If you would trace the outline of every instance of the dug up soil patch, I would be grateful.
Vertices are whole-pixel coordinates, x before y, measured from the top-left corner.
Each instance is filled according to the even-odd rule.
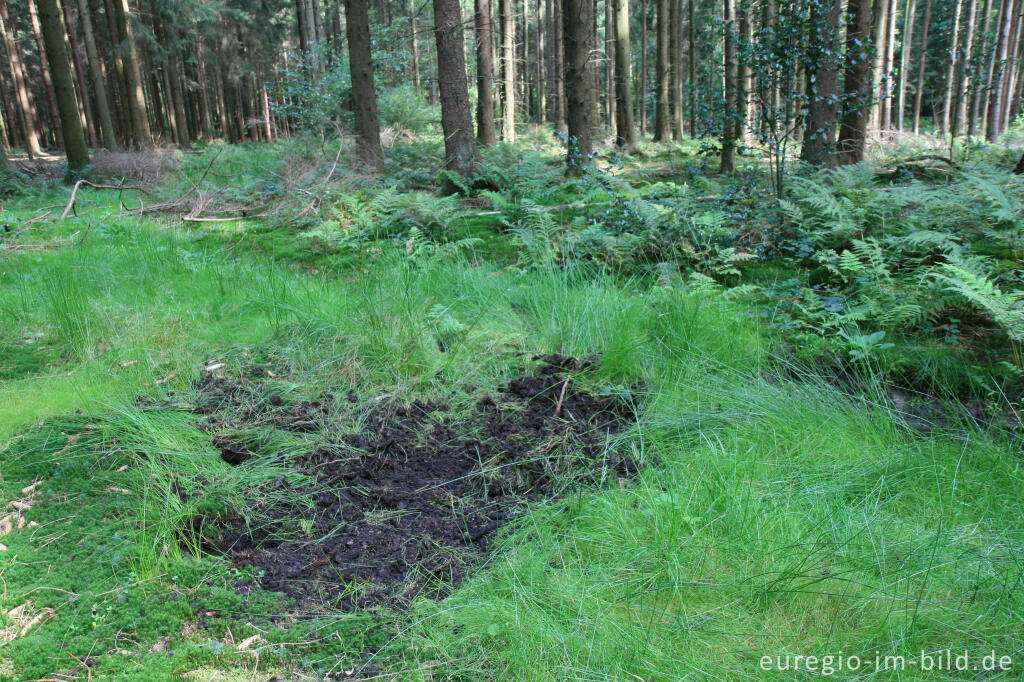
[[[487,556],[495,532],[522,512],[527,505],[560,495],[566,480],[584,484],[636,474],[636,462],[615,454],[609,436],[624,429],[633,413],[622,401],[577,389],[573,373],[582,369],[576,359],[545,355],[531,372],[512,381],[496,394],[477,399],[470,410],[454,416],[446,404],[415,402],[405,406],[389,400],[362,402],[354,395],[323,394],[315,401],[290,404],[275,396],[255,404],[250,384],[211,378],[202,383],[196,411],[206,415],[224,461],[241,467],[258,455],[228,435],[249,424],[324,436],[322,445],[292,461],[295,468],[316,482],[308,487],[294,490],[296,503],[270,506],[253,499],[248,525],[239,519],[220,525],[213,545],[239,566],[257,568],[259,587],[293,596],[304,610],[330,609],[359,610],[376,606],[403,607],[417,594],[442,597]],[[257,588],[253,581],[241,580],[235,586],[241,590]],[[353,410],[362,416],[353,427]]]

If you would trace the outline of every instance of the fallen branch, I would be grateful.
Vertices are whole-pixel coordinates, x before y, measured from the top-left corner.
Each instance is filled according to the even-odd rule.
[[[567,388],[572,376],[571,370],[567,375],[566,379],[562,386],[555,410],[554,417],[557,418],[560,416],[562,410]]]
[[[61,220],[66,219],[73,210],[77,217],[76,199],[78,191],[83,184],[96,189],[105,189],[123,191],[129,190],[138,191],[147,195],[150,193],[140,187],[136,186],[113,185],[97,184],[84,180],[78,180],[74,186],[68,203],[60,217]]]
[[[267,217],[270,214],[257,214],[253,215],[243,214],[243,215],[231,217],[211,217],[185,216],[181,217],[183,222],[200,223],[233,222],[237,221],[254,219]]]

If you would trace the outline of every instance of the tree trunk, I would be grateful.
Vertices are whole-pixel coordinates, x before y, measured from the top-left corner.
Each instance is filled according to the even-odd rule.
[[[633,115],[631,64],[629,0],[614,0],[615,22],[616,97],[617,101],[617,144],[628,153],[636,152],[637,138]]]
[[[87,77],[81,54],[81,48],[76,36],[70,6],[71,0],[64,0],[61,7],[73,68],[79,101],[85,120],[89,143],[96,148],[99,144],[97,125],[86,81]]]
[[[554,70],[555,84],[555,122],[557,130],[566,134],[568,130],[567,117],[567,101],[565,83],[566,58],[565,49],[565,42],[563,28],[564,18],[564,11],[563,0],[553,0],[554,12],[552,31],[555,41],[555,66]]]
[[[618,138],[617,127],[616,71],[615,38],[614,0],[605,0],[606,11],[605,16],[605,37],[604,48],[606,68],[606,94],[607,112],[606,117],[610,134],[613,138]]]
[[[997,142],[1000,131],[1004,102],[1004,92],[1003,83],[1005,76],[1010,34],[1013,12],[1014,0],[1004,0],[1001,4],[995,50],[993,56],[993,73],[989,88],[989,101],[986,126],[986,137],[991,144]]]
[[[811,50],[810,76],[807,88],[809,99],[800,158],[807,163],[829,166],[834,165],[835,133],[837,119],[838,83],[838,61],[836,55],[840,54],[839,35],[840,16],[842,12],[842,0],[822,0],[811,4],[810,22],[812,29],[810,44]]]
[[[110,110],[108,97],[102,70],[102,63],[97,49],[93,27],[87,0],[78,0],[79,16],[82,26],[89,70],[102,144],[108,149],[115,150],[120,147],[114,131],[114,126]]]
[[[640,136],[646,135],[647,129],[647,80],[648,76],[647,71],[647,56],[648,42],[647,38],[648,26],[648,21],[647,0],[641,0],[641,29],[639,95],[639,108]]]
[[[738,96],[739,108],[737,112],[737,137],[743,145],[754,144],[749,134],[749,123],[752,119],[751,103],[752,99],[752,71],[745,59],[738,59]],[[752,38],[752,29],[749,6],[745,0],[741,0],[738,10],[739,45],[745,50],[749,48]],[[833,115],[833,129],[835,125],[835,119]],[[838,49],[838,44],[834,47]]]
[[[689,96],[690,134],[695,137],[697,136],[696,129],[697,104],[696,103],[696,72],[697,52],[695,36],[696,29],[694,0],[688,0],[688,56],[689,82],[688,86]]]
[[[381,147],[372,55],[367,0],[345,0],[346,29],[350,62],[353,106],[357,139],[357,155],[361,163],[375,170],[380,170],[383,166],[383,152]]]
[[[47,58],[52,76],[69,169],[73,171],[81,171],[89,165],[90,160],[77,99],[71,67],[66,48],[62,16],[57,6],[57,0],[39,0],[39,18],[41,23]]]
[[[671,134],[669,122],[670,109],[669,104],[670,89],[669,44],[669,33],[670,23],[669,16],[670,0],[657,0],[656,33],[656,92],[655,125],[654,142],[666,142]]]
[[[14,35],[14,26],[10,24],[5,0],[0,0],[0,30],[6,45],[14,86],[14,90],[20,111],[22,125],[25,135],[26,150],[30,157],[42,155],[38,134],[38,125],[24,73],[23,66]]]
[[[547,48],[545,37],[543,8],[545,4],[543,0],[536,0],[536,30],[535,34],[537,51],[535,68],[536,78],[536,99],[537,105],[536,120],[541,125],[546,119],[546,112],[547,106],[546,97],[545,60]]]
[[[126,97],[131,116],[135,144],[143,148],[153,148],[154,142],[149,123],[141,70],[138,47],[134,35],[131,10],[127,0],[115,0],[115,8],[120,36],[126,47],[124,54],[124,68],[127,92]]]
[[[959,35],[962,6],[961,0],[953,0],[953,20],[950,41],[949,58],[946,70],[946,89],[943,101],[943,108],[940,128],[943,134],[950,135],[951,109],[954,104],[954,87],[959,88],[961,84],[955,84],[954,79],[956,72],[959,55]]]
[[[670,37],[669,41],[670,57],[670,110],[671,130],[673,139],[678,140],[682,138],[683,132],[683,124],[682,85],[683,81],[682,70],[682,0],[670,0]]]
[[[924,89],[925,75],[925,69],[927,58],[928,37],[931,20],[932,0],[926,0],[925,10],[923,18],[921,43],[917,74],[916,79],[914,107],[912,117],[912,129],[914,134],[920,134],[920,119],[921,107]]]
[[[459,0],[433,0],[437,54],[438,76],[442,113],[442,127],[445,143],[445,168],[467,180],[475,173],[478,156],[469,101],[464,51],[464,40]],[[446,177],[442,187],[444,193],[454,193],[458,188],[450,177]]]
[[[1000,133],[1006,130],[1009,126],[1014,93],[1016,84],[1020,53],[1022,2],[1018,0],[1015,4],[1015,9],[1010,38],[1008,45],[1008,58],[1004,81],[1003,110],[1000,128]]]
[[[849,0],[844,72],[843,110],[838,143],[838,164],[857,163],[865,159],[868,116],[871,103],[872,65],[869,47],[872,13],[870,0]]]
[[[502,140],[509,143],[515,142],[515,105],[516,101],[515,64],[515,29],[512,0],[499,0],[500,4],[501,36],[502,97]]]
[[[902,132],[904,128],[904,122],[906,97],[907,73],[910,67],[913,44],[913,37],[916,6],[915,0],[908,0],[903,33],[903,39],[901,49],[901,61],[896,111],[896,126],[898,131]]]
[[[63,147],[61,128],[58,124],[59,119],[55,91],[47,58],[37,8],[34,0],[27,0],[27,6],[30,23],[40,61],[40,70],[42,77],[48,105],[45,118],[49,125],[51,139],[55,146]]]
[[[979,43],[979,59],[972,65],[974,74],[974,86],[971,98],[968,126],[968,136],[976,136],[978,132],[978,125],[982,115],[982,106],[984,86],[989,82],[982,79],[981,69],[983,60],[988,51],[990,30],[991,30],[992,0],[985,0],[982,12],[983,21],[981,35]]]
[[[969,0],[970,3],[962,56],[959,63],[959,69],[957,78],[954,119],[952,125],[952,134],[957,135],[963,133],[967,117],[968,96],[972,89],[973,81],[973,72],[971,64],[975,56],[974,52],[975,46],[974,42],[978,4],[977,0]]]
[[[884,97],[879,101],[880,129],[887,131],[892,129],[892,124],[893,84],[892,80],[895,69],[895,58],[896,28],[899,0],[890,0],[889,12],[887,19],[887,36],[886,53],[884,65]]]
[[[880,106],[884,99],[885,87],[885,56],[887,52],[887,42],[888,14],[890,2],[894,2],[897,0],[877,0],[869,11],[872,11],[871,25],[873,29],[872,43],[874,55],[872,69],[872,90],[879,106],[869,106],[869,128],[878,130],[880,122]],[[861,0],[851,0],[857,2]]]
[[[590,61],[595,21],[593,3],[589,0],[563,0],[563,13],[562,22],[565,52],[565,65],[566,113],[568,133],[567,167],[570,174],[579,174],[583,166],[590,164],[593,148],[593,121],[595,96],[593,78],[593,71],[590,67]]]
[[[493,89],[493,70],[491,60],[491,11],[490,0],[475,0],[475,22],[477,69],[477,134],[480,145],[493,146],[497,141],[494,112]]]
[[[735,0],[723,0],[723,22],[724,38],[723,65],[726,111],[722,121],[721,154],[720,172],[724,174],[733,173],[735,169],[736,128],[735,123],[735,117],[739,107],[738,96],[738,79],[736,59],[736,50],[734,32],[736,28],[735,23]]]

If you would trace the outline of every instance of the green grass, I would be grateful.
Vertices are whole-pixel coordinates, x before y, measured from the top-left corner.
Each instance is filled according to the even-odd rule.
[[[305,676],[372,663],[402,679],[778,679],[758,666],[763,655],[904,654],[948,648],[1013,655],[1024,666],[1020,623],[1024,618],[1024,476],[1018,443],[1000,434],[965,429],[917,434],[887,407],[849,395],[805,369],[784,367],[756,309],[712,291],[598,272],[510,268],[497,239],[490,260],[475,256],[409,258],[404,248],[381,244],[375,256],[338,265],[327,255],[303,262],[287,232],[276,233],[280,250],[257,237],[266,226],[190,232],[168,221],[117,217],[110,193],[87,193],[81,219],[32,225],[18,243],[69,241],[59,248],[0,253],[0,367],[13,367],[0,377],[0,470],[4,503],[24,497],[20,489],[39,482],[25,519],[39,524],[0,536],[4,612],[30,601],[31,614],[52,608],[54,617],[0,648],[0,679],[37,679],[69,670],[91,654],[93,679],[165,679],[194,670],[201,679],[252,671],[256,658],[232,645],[259,633],[260,676],[283,670]],[[277,456],[237,469],[225,464],[185,407],[194,397],[188,385],[212,364],[231,377],[256,364],[274,369],[273,389],[294,400],[328,389],[402,399],[452,397],[457,386],[496,387],[520,371],[528,354],[551,352],[601,358],[598,368],[584,378],[591,390],[631,396],[639,410],[637,424],[619,446],[647,465],[637,480],[577,493],[537,509],[500,539],[500,550],[448,600],[417,603],[411,613],[367,617],[325,613],[306,620],[275,619],[289,604],[265,594],[245,599],[231,587],[238,573],[196,549],[203,532],[189,524],[245,511],[247,496],[271,494],[290,457],[317,443],[255,431],[238,434]],[[40,205],[64,205],[66,189],[16,199],[5,211],[18,220],[33,216]],[[866,670],[843,679],[948,679],[948,675]],[[260,177],[238,149],[221,152],[254,187]]]

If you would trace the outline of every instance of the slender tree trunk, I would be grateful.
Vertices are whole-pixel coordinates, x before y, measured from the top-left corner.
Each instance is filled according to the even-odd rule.
[[[497,141],[494,112],[493,89],[493,72],[491,60],[491,11],[490,0],[475,0],[475,22],[477,69],[477,132],[479,143],[484,146],[494,146]]]
[[[567,167],[570,174],[579,173],[582,167],[590,164],[593,150],[593,121],[595,97],[594,76],[590,61],[595,22],[594,8],[591,0],[563,0],[563,12],[562,23],[565,53],[566,114],[568,131]]]
[[[500,6],[501,34],[502,99],[502,140],[509,143],[515,142],[515,106],[516,102],[515,61],[515,29],[512,0],[499,0]]]
[[[354,114],[357,137],[357,154],[360,161],[371,169],[378,170],[383,167],[383,152],[381,147],[372,55],[367,0],[345,0],[346,28],[349,52]]]
[[[58,147],[63,147],[63,142],[56,101],[56,96],[48,63],[35,0],[27,0],[27,8],[33,35],[39,57],[40,69],[47,98],[47,109],[45,119],[48,123],[50,134],[50,140]]]
[[[967,109],[969,94],[972,90],[974,81],[971,65],[974,58],[975,46],[974,42],[978,4],[977,0],[969,0],[969,7],[964,44],[958,70],[955,101],[955,113],[952,125],[952,134],[957,135],[963,133],[967,117]]]
[[[565,83],[566,62],[565,41],[563,28],[564,18],[564,9],[563,0],[553,0],[553,19],[552,34],[554,38],[556,47],[555,52],[555,65],[554,72],[555,86],[554,90],[555,96],[555,122],[557,130],[566,134],[568,130],[567,115],[567,101]]]
[[[880,129],[887,131],[892,129],[893,81],[895,66],[896,29],[899,0],[890,0],[889,11],[887,19],[887,33],[886,54],[884,66],[884,98],[879,102],[880,110]]]
[[[77,39],[70,8],[70,0],[64,0],[61,7],[73,69],[78,97],[85,120],[89,143],[93,146],[99,146],[97,126],[86,81],[87,77],[82,58],[80,45]]]
[[[0,31],[3,35],[8,54],[8,59],[13,79],[15,96],[19,106],[27,151],[30,157],[42,155],[42,151],[39,141],[37,121],[26,82],[23,66],[14,35],[14,27],[10,23],[5,0],[0,0]]]
[[[547,106],[546,96],[545,61],[546,53],[548,48],[545,41],[544,18],[543,9],[545,4],[544,0],[536,0],[536,43],[537,49],[535,74],[536,72],[537,121],[540,125],[546,120]]]
[[[683,81],[683,55],[682,44],[683,10],[682,0],[669,0],[671,5],[670,16],[672,23],[670,27],[670,50],[671,54],[670,63],[670,105],[672,110],[671,121],[673,139],[680,140],[683,135],[683,128],[684,112],[682,95]]]
[[[100,134],[103,146],[114,151],[119,148],[119,143],[114,132],[114,126],[110,111],[108,97],[102,71],[102,63],[97,49],[93,27],[87,0],[77,0],[79,9],[79,16],[82,26],[92,89],[95,96],[95,102]]]
[[[605,0],[605,38],[604,47],[606,70],[606,95],[607,113],[606,118],[611,136],[617,138],[617,121],[616,74],[615,37],[614,0]]]
[[[872,94],[872,65],[869,47],[872,13],[870,0],[850,0],[848,8],[849,17],[846,28],[846,44],[844,70],[843,110],[838,143],[838,163],[843,164],[857,163],[864,160],[866,152],[867,127]]]
[[[1013,12],[1014,0],[1002,0],[999,19],[997,26],[997,37],[993,60],[994,67],[989,89],[989,100],[986,127],[986,137],[991,144],[997,142],[999,136],[1003,110],[1005,104],[1003,82],[1005,78],[1010,34]]]
[[[473,176],[479,158],[472,122],[465,64],[464,40],[459,0],[433,0],[437,54],[438,78],[442,111],[442,127],[445,143],[446,169],[468,180]],[[446,177],[441,191],[448,193],[457,192],[457,187],[450,177]]]
[[[837,118],[838,84],[838,62],[837,57],[840,53],[839,34],[840,16],[842,12],[842,0],[823,0],[811,4],[810,23],[812,27],[810,76],[807,90],[809,99],[801,152],[801,159],[807,163],[830,166],[834,165],[835,137]]]
[[[689,97],[690,135],[696,137],[697,135],[696,128],[697,112],[696,89],[696,72],[697,52],[695,36],[696,26],[694,0],[688,0],[688,58],[689,79],[688,88]]]
[[[629,0],[614,0],[615,20],[616,95],[617,101],[617,144],[628,153],[636,152],[637,138],[633,115],[631,64]]]
[[[641,0],[641,23],[640,56],[639,98],[639,109],[640,135],[643,136],[647,134],[647,100],[648,86],[647,59],[648,41],[647,37],[648,29],[648,21],[647,0]]]
[[[1010,38],[1008,45],[1008,60],[1004,80],[1003,111],[1000,129],[1000,134],[1009,127],[1011,111],[1013,104],[1013,96],[1015,89],[1020,58],[1020,51],[1022,7],[1022,1],[1015,2],[1015,9]]]
[[[57,105],[69,169],[79,171],[86,168],[90,162],[89,153],[82,124],[70,61],[67,54],[62,16],[57,6],[57,0],[39,0],[39,18],[42,28],[46,54],[53,80]]]
[[[744,145],[754,143],[749,134],[749,123],[752,119],[750,103],[752,99],[752,71],[746,60],[737,57],[738,79],[738,96],[739,108],[737,112],[737,139]],[[739,44],[743,50],[749,49],[752,38],[752,28],[750,16],[750,9],[746,0],[740,0],[738,11]],[[833,129],[836,123],[833,115]]]
[[[670,94],[669,37],[670,20],[669,15],[671,0],[657,0],[656,35],[656,114],[654,141],[659,142],[667,141],[671,133],[670,124],[670,113],[669,98]]]
[[[982,95],[988,80],[982,78],[981,70],[983,67],[984,59],[988,52],[990,42],[992,7],[992,0],[984,0],[982,15],[982,28],[980,38],[978,42],[978,57],[971,66],[974,86],[972,91],[968,123],[968,135],[973,137],[978,134],[979,121],[982,120],[982,102],[988,100]]]
[[[931,20],[932,0],[926,0],[925,9],[923,19],[920,52],[916,79],[914,105],[912,119],[912,129],[914,134],[920,134],[920,118],[922,101],[924,92],[925,72],[927,57],[928,37]]]
[[[735,39],[736,19],[735,0],[723,0],[723,17],[724,39],[723,64],[726,110],[723,122],[721,158],[720,172],[724,174],[735,172],[736,125],[735,118],[739,109],[738,84],[738,76],[736,58],[736,43]]]
[[[872,9],[872,25],[873,30],[872,43],[874,55],[872,70],[872,90],[878,106],[869,106],[869,129],[878,130],[880,125],[880,112],[881,104],[884,100],[885,86],[885,56],[887,52],[887,42],[888,14],[890,2],[894,2],[897,0],[875,0]]]
[[[0,111],[0,171],[5,170],[8,166],[7,137],[7,133],[3,113],[4,112]],[[0,93],[0,97],[2,97],[2,93]]]
[[[901,49],[901,60],[896,111],[896,126],[898,131],[902,132],[904,128],[904,121],[906,106],[907,73],[910,67],[913,44],[913,38],[916,4],[916,0],[908,0],[903,32],[903,37]]]
[[[960,88],[962,84],[954,82],[959,56],[959,38],[962,4],[961,0],[953,0],[953,20],[950,38],[949,58],[946,70],[946,89],[943,101],[943,109],[940,127],[942,134],[950,135],[951,110],[954,104],[954,87]]]
[[[119,25],[118,29],[126,48],[124,55],[124,68],[127,91],[126,96],[132,120],[132,125],[135,143],[144,148],[152,148],[154,144],[148,117],[140,63],[139,52],[134,35],[131,10],[127,0],[115,0],[115,8]]]

